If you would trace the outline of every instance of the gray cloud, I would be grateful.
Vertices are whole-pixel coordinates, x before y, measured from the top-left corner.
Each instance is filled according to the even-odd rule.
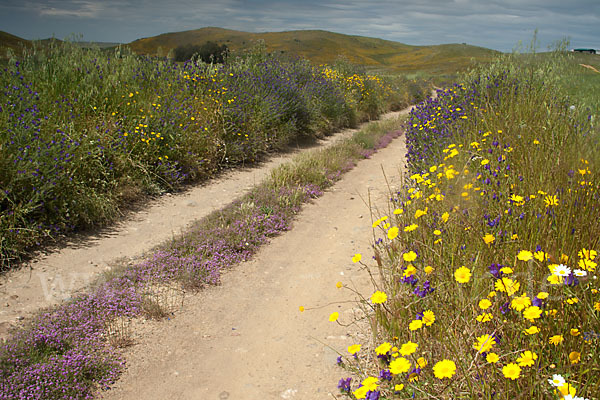
[[[538,37],[542,48],[555,41],[569,36],[574,46],[600,47],[600,2],[596,0],[382,0],[215,0],[187,0],[175,1],[153,0],[0,0],[0,29],[27,38],[44,38],[54,34],[58,37],[81,32],[86,40],[129,42],[138,38],[170,32],[214,26],[253,32],[304,29],[320,29],[343,33],[376,37],[417,45],[462,42],[508,51],[520,40],[529,41],[535,28],[539,29]]]
[[[54,7],[52,3],[60,3],[55,1],[54,1],[42,6],[37,10],[41,16],[59,16],[81,18],[92,18],[100,16],[100,12],[103,10],[102,3],[91,1],[74,1],[70,4],[68,4],[69,8],[63,8],[61,3]]]

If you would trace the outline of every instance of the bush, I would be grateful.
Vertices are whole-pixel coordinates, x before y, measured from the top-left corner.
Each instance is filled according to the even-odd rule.
[[[174,61],[182,62],[191,60],[195,55],[200,60],[206,63],[224,63],[229,51],[227,46],[224,44],[220,46],[212,41],[209,41],[203,45],[193,45],[191,44],[179,46],[174,49]]]

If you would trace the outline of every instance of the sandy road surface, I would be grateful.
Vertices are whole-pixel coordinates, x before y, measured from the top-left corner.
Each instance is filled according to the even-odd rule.
[[[145,322],[137,331],[137,344],[125,350],[129,368],[113,389],[101,395],[106,399],[188,399],[332,399],[337,392],[336,383],[346,373],[335,365],[336,351],[344,352],[354,340],[349,336],[357,333],[355,327],[343,327],[327,321],[330,312],[339,311],[341,321],[349,321],[356,305],[347,301],[356,298],[350,291],[336,289],[336,281],[355,286],[369,296],[372,289],[365,272],[350,260],[354,253],[361,252],[369,263],[372,235],[370,213],[363,199],[370,197],[384,208],[389,196],[382,169],[387,173],[392,189],[400,184],[399,171],[404,165],[405,143],[402,136],[368,160],[364,160],[323,196],[304,208],[290,231],[275,238],[250,261],[239,265],[223,275],[221,285],[210,288],[187,300],[183,310],[167,322]],[[303,313],[298,312],[300,304],[308,309]]]

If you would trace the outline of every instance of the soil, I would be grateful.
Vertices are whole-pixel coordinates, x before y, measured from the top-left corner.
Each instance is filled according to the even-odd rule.
[[[134,344],[124,350],[128,368],[113,389],[98,395],[105,399],[315,399],[335,398],[338,379],[349,374],[334,364],[339,353],[346,353],[346,349],[360,333],[353,324],[347,327],[328,321],[330,312],[339,311],[341,323],[350,321],[357,310],[353,290],[335,288],[338,280],[369,297],[373,290],[367,273],[351,261],[352,255],[361,252],[366,263],[371,262],[369,249],[373,239],[369,201],[386,209],[389,196],[388,182],[392,190],[399,185],[406,152],[404,138],[400,137],[349,172],[325,194],[303,208],[291,231],[275,238],[249,261],[236,266],[224,274],[220,285],[206,288],[196,295],[186,297],[183,307],[165,321],[137,321],[133,334]],[[162,197],[117,225],[98,233],[74,238],[66,247],[36,259],[27,267],[7,274],[0,288],[0,337],[6,337],[7,328],[38,310],[67,298],[114,264],[116,259],[135,260],[154,247],[185,229],[188,224],[227,204],[267,176],[271,168],[290,160],[301,148],[273,158],[256,168],[231,171],[215,180],[182,193]],[[323,141],[318,145],[327,146],[351,134],[356,130],[347,130]],[[404,111],[385,114],[384,118],[395,118]],[[299,306],[307,307],[300,313]]]

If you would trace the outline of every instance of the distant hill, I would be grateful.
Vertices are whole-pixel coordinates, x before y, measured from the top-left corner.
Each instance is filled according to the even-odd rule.
[[[180,45],[195,44],[201,45],[209,41],[227,45],[232,51],[250,47],[259,40],[264,40],[268,51],[282,52],[302,56],[316,63],[331,63],[341,54],[351,61],[375,69],[380,69],[392,72],[409,72],[424,71],[437,74],[452,73],[466,68],[472,64],[472,60],[488,61],[499,52],[485,48],[463,44],[448,44],[428,46],[413,46],[392,41],[361,36],[354,36],[319,30],[309,30],[278,32],[252,33],[211,27],[194,30],[162,34],[157,36],[136,40],[127,45],[138,54],[156,55],[159,51],[166,55],[168,51]]]
[[[149,55],[166,54],[177,46],[191,44],[201,45],[210,40],[220,45],[224,44],[232,50],[240,50],[251,47],[259,40],[264,40],[268,51],[285,53],[304,57],[316,64],[332,64],[338,56],[343,56],[354,63],[363,65],[373,70],[395,73],[411,73],[422,72],[434,75],[454,74],[471,66],[474,61],[483,62],[491,60],[498,52],[485,48],[463,44],[448,44],[425,46],[414,46],[392,41],[361,36],[354,36],[319,30],[309,30],[278,32],[253,33],[211,27],[194,30],[162,34],[157,36],[137,40],[127,44],[135,53]],[[18,50],[23,46],[30,47],[32,42],[8,33],[0,31],[0,58],[4,56],[3,48]],[[106,49],[119,43],[87,42],[77,42],[80,46],[87,47],[93,45]],[[49,43],[52,39],[44,39],[41,43]]]
[[[23,47],[30,47],[31,45],[30,41],[0,30],[0,49],[4,49],[9,48],[14,51],[18,51]]]
[[[87,48],[97,47],[101,49],[109,48],[118,46],[122,43],[112,42],[97,42],[81,41],[79,42],[73,42],[76,44],[80,46],[80,47]]]
[[[0,31],[0,49],[5,48],[9,48],[15,51],[19,51],[23,47],[32,47],[32,41],[25,39],[19,37],[3,31]],[[85,48],[96,47],[101,49],[119,46],[120,43],[106,42],[97,42],[82,41],[73,43]],[[46,38],[38,41],[43,45],[48,45],[54,42],[62,42],[62,40],[55,38]],[[0,57],[4,56],[0,52]]]

